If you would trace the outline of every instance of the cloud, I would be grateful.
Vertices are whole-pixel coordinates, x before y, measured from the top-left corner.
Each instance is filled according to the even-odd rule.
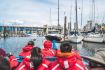
[[[57,25],[58,13],[58,1],[56,0],[0,0],[0,16],[1,14],[0,19],[0,21],[7,20],[21,20],[27,22],[27,24],[30,24],[39,26],[43,26],[45,24]],[[60,2],[60,23],[63,27],[64,19],[65,14],[67,17],[67,22],[71,21],[70,20],[69,17],[70,19],[70,12],[72,12],[71,17],[72,22],[72,26],[74,25],[75,19],[75,0],[59,0]],[[84,1],[83,4],[83,25],[84,25],[88,22],[86,21],[92,18],[90,18],[91,14],[91,0],[83,0]],[[98,20],[102,20],[105,9],[104,6],[105,1],[104,0],[98,1],[100,0],[95,0],[96,2],[96,9],[95,11],[96,15],[96,19]],[[78,0],[78,23],[80,27],[81,21],[81,8],[82,2],[81,2],[82,0]],[[72,10],[70,9],[71,7],[72,4]],[[50,7],[51,9],[51,15],[50,12]],[[63,13],[65,12],[66,14]]]

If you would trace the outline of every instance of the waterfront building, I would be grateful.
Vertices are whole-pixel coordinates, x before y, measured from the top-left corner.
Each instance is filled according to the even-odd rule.
[[[88,23],[84,26],[83,31],[85,32],[93,30],[92,29],[92,21],[90,20],[86,22]]]
[[[105,23],[103,23],[101,27],[102,32],[105,34]]]
[[[1,25],[0,28],[0,35],[4,34],[8,34],[10,36],[22,35],[26,34],[30,34],[34,33],[41,34],[43,31],[43,27],[34,26],[30,25],[31,26],[27,25]]]

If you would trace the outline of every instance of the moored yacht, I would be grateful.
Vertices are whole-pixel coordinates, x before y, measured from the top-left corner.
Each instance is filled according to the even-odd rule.
[[[83,37],[84,36],[78,35],[74,35],[74,34],[70,36],[69,37],[69,41],[75,43],[80,43],[82,41]]]
[[[83,40],[89,42],[95,42],[100,43],[104,42],[104,39],[102,34],[88,34],[86,37],[85,36]]]
[[[52,41],[55,40],[58,42],[60,42],[61,38],[61,34],[58,34],[60,33],[56,30],[49,30],[47,36],[46,34],[45,38]]]

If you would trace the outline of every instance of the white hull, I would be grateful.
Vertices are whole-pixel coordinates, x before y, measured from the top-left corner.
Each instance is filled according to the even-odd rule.
[[[69,39],[70,42],[76,43],[80,43],[82,41],[83,37],[81,36],[70,36]]]
[[[92,42],[99,42],[100,43],[104,41],[103,38],[104,37],[97,38],[93,37],[89,38],[90,37],[82,39],[85,41]]]
[[[102,43],[104,41],[104,37],[100,34],[91,34],[89,35],[83,39],[85,41],[92,42],[96,42],[99,43],[97,42]]]

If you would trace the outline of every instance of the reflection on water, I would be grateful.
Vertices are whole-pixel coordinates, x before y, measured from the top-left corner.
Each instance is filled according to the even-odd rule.
[[[87,42],[83,42],[82,46],[82,50],[81,48],[80,51],[81,55],[93,56],[96,50],[100,48],[105,48],[105,43],[93,43]]]
[[[21,48],[25,46],[25,43],[26,45],[28,41],[34,39],[36,39],[35,44],[35,46],[42,48],[43,48],[43,42],[45,38],[43,37],[36,37],[38,38],[32,37],[10,37],[12,38],[8,38],[4,40],[5,39],[0,39],[0,48],[3,48],[8,54],[10,52],[16,56],[17,56],[21,49]],[[97,50],[99,48],[105,48],[105,44],[91,43],[83,42],[79,44],[76,44],[70,43],[73,47],[74,50],[78,51],[81,55],[88,56],[93,56],[93,55],[96,49]],[[59,49],[59,45],[61,44],[56,44]]]
[[[103,43],[104,44],[100,43],[102,44],[98,43],[91,43],[87,42],[83,42],[79,44],[77,44],[69,43],[72,45],[74,50],[78,51],[81,55],[86,56],[93,56],[95,52],[98,48],[105,48],[105,44]]]

